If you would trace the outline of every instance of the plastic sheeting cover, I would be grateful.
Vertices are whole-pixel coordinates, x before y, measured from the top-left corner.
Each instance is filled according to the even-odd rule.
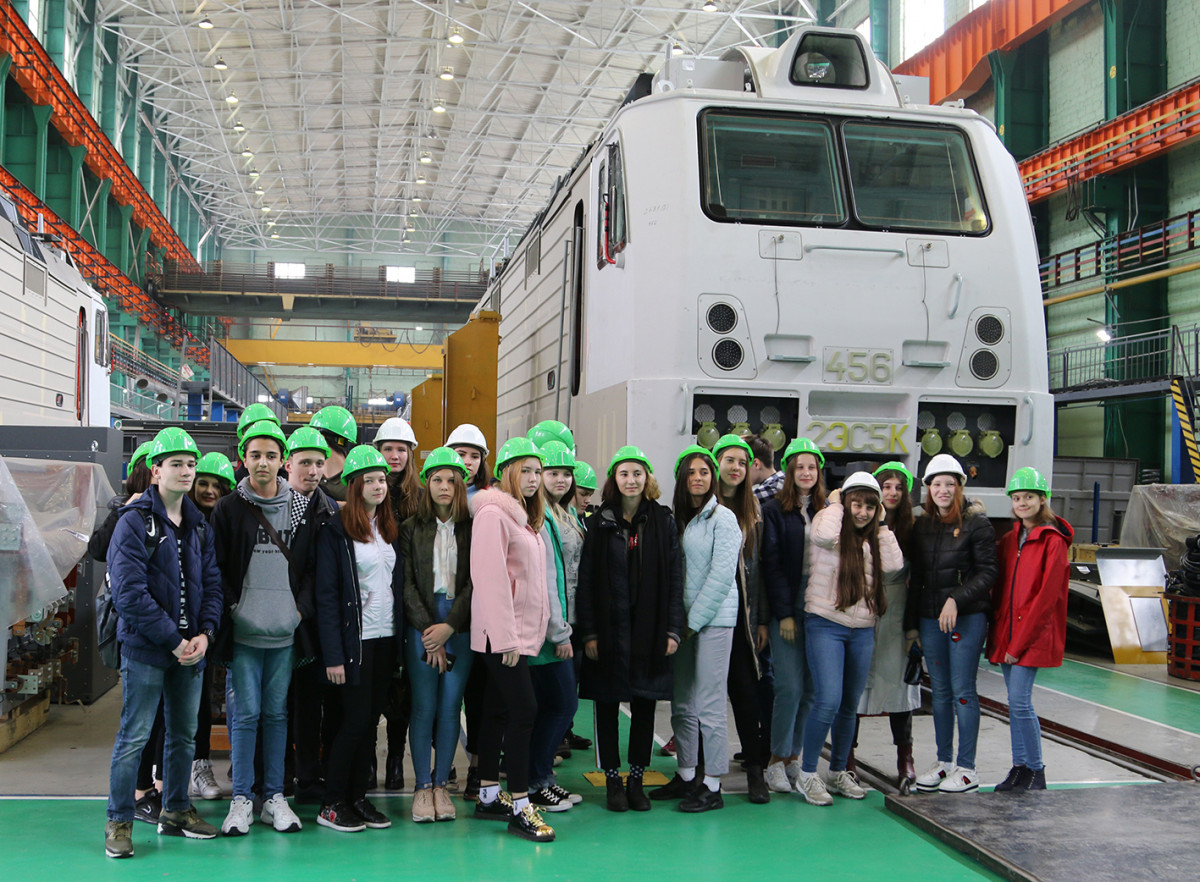
[[[102,466],[90,463],[0,457],[0,624],[7,626],[31,617],[64,594],[63,581],[86,552],[87,541],[113,491]]]
[[[1120,545],[1165,548],[1164,562],[1168,571],[1178,569],[1181,557],[1186,552],[1185,540],[1200,533],[1200,485],[1152,484],[1133,486],[1129,504],[1122,523],[1120,538]]]

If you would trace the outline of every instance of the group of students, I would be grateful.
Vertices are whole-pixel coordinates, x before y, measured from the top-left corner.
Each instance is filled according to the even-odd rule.
[[[751,803],[767,802],[771,791],[797,791],[811,804],[830,805],[830,792],[862,799],[852,760],[859,713],[890,713],[901,779],[923,790],[973,790],[978,711],[973,682],[995,592],[989,656],[1003,665],[1013,708],[1014,770],[998,789],[1044,788],[1039,732],[1029,699],[1036,668],[1061,663],[1069,527],[1049,510],[1046,481],[1030,469],[1018,470],[1009,489],[1018,521],[997,555],[990,521],[962,496],[967,474],[951,456],[934,456],[925,472],[926,510],[914,518],[911,474],[898,462],[853,474],[827,495],[822,454],[808,438],[791,442],[776,473],[770,444],[726,434],[711,449],[690,445],[675,461],[672,506],[665,507],[650,459],[637,446],[620,447],[608,465],[598,507],[588,505],[599,482],[564,424],[547,420],[499,448],[494,479],[487,472],[487,440],[476,426],[461,425],[417,467],[415,433],[400,417],[385,421],[371,445],[356,445],[357,427],[345,408],[326,407],[288,438],[268,407],[251,406],[237,426],[241,481],[226,456],[204,455],[183,429],[167,428],[133,454],[124,500],[93,538],[91,552],[106,561],[119,625],[123,706],[111,767],[106,854],[132,856],[132,823],[147,793],[159,793],[158,833],[204,839],[219,832],[196,814],[189,795],[219,796],[200,728],[211,724],[211,662],[223,665],[234,793],[221,833],[244,836],[255,818],[283,833],[303,826],[285,797],[285,774],[320,797],[318,824],[344,833],[391,826],[367,797],[376,777],[376,730],[381,714],[407,728],[416,783],[411,818],[420,823],[455,819],[448,789],[465,706],[468,798],[476,818],[504,820],[512,834],[542,843],[555,837],[541,813],[566,811],[582,800],[557,784],[553,765],[582,697],[594,702],[596,752],[610,811],[649,811],[652,800],[677,800],[685,813],[722,808],[721,777],[728,771],[727,698],[741,740]],[[918,778],[913,770],[911,715],[920,698],[901,674],[911,641],[923,647],[933,689],[939,763]],[[655,702],[670,701],[678,770],[670,783],[647,794],[642,784],[653,746]],[[627,773],[622,780],[617,718],[623,701],[631,708]],[[830,777],[816,775],[820,750],[832,731]],[[400,713],[394,687],[402,670],[412,707]],[[957,718],[960,750],[952,763],[951,744]]]

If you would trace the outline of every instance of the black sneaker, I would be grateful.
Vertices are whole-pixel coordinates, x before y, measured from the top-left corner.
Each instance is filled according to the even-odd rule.
[[[556,783],[549,785],[548,789],[561,799],[567,800],[573,805],[577,805],[583,801],[583,797],[579,794],[571,793]]]
[[[366,822],[354,809],[351,805],[343,801],[323,807],[317,817],[317,824],[341,832],[358,832],[366,829]]]
[[[539,842],[550,842],[555,840],[555,834],[554,829],[545,824],[537,809],[531,803],[520,812],[511,815],[508,824],[508,832],[530,841]]]
[[[161,811],[157,828],[160,835],[177,836],[193,839],[207,840],[216,838],[219,832],[217,828],[199,817],[194,807],[189,806],[187,810],[179,812]]]
[[[468,767],[466,784],[461,794],[464,801],[474,801],[478,798],[481,785],[481,779],[477,767]]]
[[[714,791],[702,784],[693,790],[692,794],[682,800],[679,806],[680,811],[690,813],[698,813],[723,808],[723,798],[720,790]]]
[[[610,811],[621,813],[628,811],[629,807],[628,799],[623,782],[619,776],[606,776],[606,808]]]
[[[540,810],[551,812],[561,812],[569,810],[573,805],[568,798],[562,798],[549,788],[543,788],[539,790],[530,792],[529,797],[531,803]]]
[[[643,778],[630,775],[627,779],[626,784],[626,799],[629,808],[634,811],[650,811],[652,806],[650,801],[643,791]]]
[[[572,748],[568,740],[564,736],[564,740],[561,742],[556,751],[556,756],[564,759],[568,759],[572,757]]]
[[[1037,790],[1046,790],[1047,788],[1044,768],[1031,771],[1029,778],[1029,783],[1025,789],[1032,791]]]
[[[1028,781],[1030,776],[1028,767],[1022,766],[1014,765],[1009,771],[1005,779],[994,787],[994,792],[1007,792],[1018,788],[1024,778],[1025,784],[1019,789],[1027,789]]]
[[[507,792],[501,790],[497,799],[489,803],[476,801],[474,815],[475,819],[507,821],[513,816],[513,805],[511,797]]]
[[[133,856],[134,852],[132,841],[132,822],[110,821],[106,821],[105,836],[105,852],[107,857],[114,858],[129,858]]]
[[[653,800],[683,799],[691,795],[694,790],[702,783],[698,776],[691,781],[684,781],[677,772],[668,784],[659,787],[649,794],[649,798]]]
[[[575,734],[572,730],[567,733],[567,741],[572,749],[582,751],[590,749],[593,743],[591,740]]]
[[[366,827],[374,829],[385,829],[390,827],[392,823],[388,817],[376,809],[367,797],[363,797],[353,804],[354,811],[362,818]]]
[[[154,824],[158,824],[162,808],[162,794],[156,789],[152,789],[135,802],[134,815],[136,820]]]

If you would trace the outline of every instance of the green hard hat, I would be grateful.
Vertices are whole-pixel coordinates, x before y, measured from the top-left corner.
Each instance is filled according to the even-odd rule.
[[[897,472],[903,475],[907,482],[907,489],[911,493],[914,482],[914,476],[900,461],[890,461],[882,464],[872,473],[874,477],[878,477],[882,472],[891,471]]]
[[[531,428],[527,434],[528,439],[539,447],[550,441],[558,441],[564,444],[573,455],[576,448],[572,432],[564,423],[556,420],[544,420]]]
[[[726,434],[720,438],[712,448],[712,457],[719,462],[722,452],[727,449],[735,447],[744,450],[747,456],[747,464],[748,466],[754,462],[754,454],[748,443],[739,436],[735,434]]]
[[[219,452],[210,452],[199,459],[196,468],[196,475],[204,474],[220,478],[227,482],[229,491],[236,485],[235,473],[227,456]]]
[[[354,476],[367,471],[380,470],[389,473],[390,469],[383,456],[373,445],[363,444],[355,447],[347,453],[341,476],[341,482],[347,486]]]
[[[420,477],[423,484],[427,483],[427,474],[442,468],[453,468],[460,472],[464,480],[469,476],[469,471],[458,454],[449,447],[437,447],[428,455],[420,472]]]
[[[292,433],[288,440],[288,447],[291,455],[300,450],[316,450],[322,452],[327,459],[331,454],[330,448],[324,438],[318,430],[309,426],[303,426]]]
[[[633,445],[625,445],[618,449],[611,460],[607,472],[610,477],[615,470],[616,466],[625,461],[635,461],[644,465],[647,469],[649,473],[653,474],[653,467],[644,451]]]
[[[347,409],[338,405],[331,405],[322,408],[315,413],[311,419],[309,424],[312,428],[331,432],[352,444],[356,443],[358,430],[355,419]]]
[[[578,487],[594,491],[597,489],[597,476],[592,466],[581,460],[576,460],[574,468],[574,479]]]
[[[801,453],[808,453],[814,455],[822,468],[825,464],[825,458],[814,442],[807,438],[798,437],[788,444],[784,452],[782,460],[785,466],[792,457]]]
[[[677,457],[674,468],[674,476],[678,478],[680,469],[684,461],[693,455],[701,455],[708,461],[715,476],[718,470],[716,460],[712,452],[702,446],[697,444],[693,444],[685,448]]]
[[[144,458],[147,460],[145,464],[148,468],[151,465],[148,459],[148,455],[154,443],[154,438],[142,443],[136,448],[128,465],[128,472],[132,472],[136,465]]]
[[[1027,491],[1040,492],[1050,499],[1051,493],[1049,482],[1045,476],[1032,467],[1023,467],[1016,470],[1008,484],[1006,490],[1007,495],[1011,496],[1015,491]]]
[[[279,425],[280,421],[279,417],[268,405],[261,403],[255,403],[246,408],[239,417],[237,428],[237,436],[240,443],[248,427],[261,420],[269,420]]]
[[[537,445],[528,438],[519,436],[515,438],[511,438],[502,445],[497,454],[496,465],[496,476],[500,475],[504,465],[514,460],[529,457],[536,457],[542,462],[542,455]]]
[[[172,454],[181,453],[191,453],[199,460],[200,452],[195,442],[185,430],[177,427],[169,427],[161,430],[155,437],[146,455],[148,465]]]
[[[279,424],[270,420],[264,419],[254,423],[247,427],[240,442],[238,450],[239,456],[244,460],[246,448],[249,442],[255,438],[260,437],[272,438],[278,442],[281,448],[281,458],[286,458],[288,454],[288,447],[287,440]]]
[[[563,441],[549,440],[539,446],[544,468],[562,468],[573,469],[575,465],[575,459],[572,451]]]

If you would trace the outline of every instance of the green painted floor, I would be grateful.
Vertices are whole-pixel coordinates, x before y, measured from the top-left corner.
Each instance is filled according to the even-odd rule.
[[[1039,669],[1036,680],[1036,686],[1046,687],[1108,707],[1196,734],[1200,734],[1200,693],[1184,688],[1176,687],[1069,660],[1060,668]]]

